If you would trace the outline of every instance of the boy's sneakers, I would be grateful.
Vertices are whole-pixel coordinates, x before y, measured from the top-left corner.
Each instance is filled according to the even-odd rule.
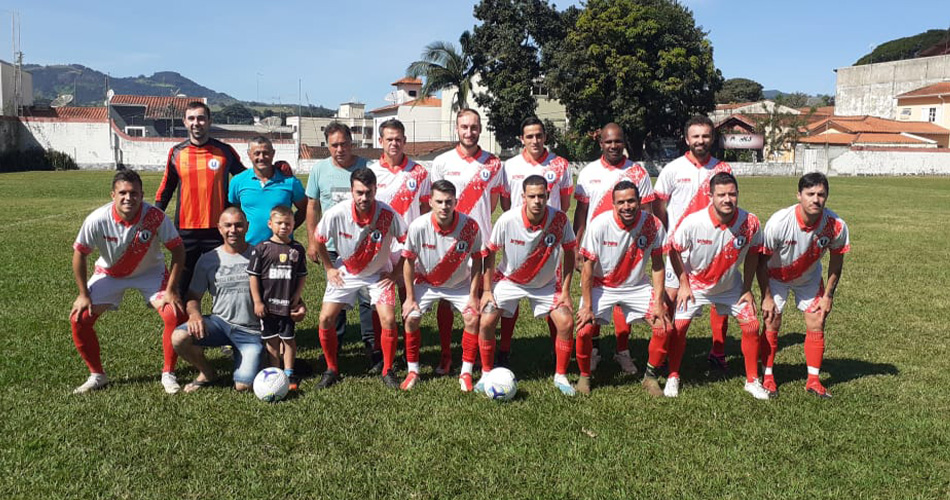
[[[673,398],[678,397],[680,381],[678,377],[671,377],[668,378],[663,392],[664,396]]]
[[[179,392],[181,388],[174,373],[170,372],[163,372],[161,378],[161,383],[164,389],[167,394],[175,394]]]
[[[90,391],[102,389],[108,385],[108,377],[103,373],[92,373],[84,383],[73,390],[73,394],[82,394],[90,392]]]
[[[316,389],[326,389],[339,382],[341,379],[340,375],[336,372],[331,370],[326,370],[323,374],[320,381],[316,384]]]
[[[765,389],[757,377],[750,382],[746,382],[744,386],[744,390],[749,393],[755,398],[761,400],[765,400],[769,399],[769,392]]]
[[[614,355],[614,359],[620,366],[622,371],[627,374],[632,375],[636,374],[638,370],[631,357],[629,350],[619,352]]]

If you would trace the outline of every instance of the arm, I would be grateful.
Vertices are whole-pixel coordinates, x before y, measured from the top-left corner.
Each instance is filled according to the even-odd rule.
[[[322,212],[319,200],[307,197],[306,220],[306,226],[308,246],[307,257],[314,262],[320,262],[317,250],[316,232],[317,226],[322,216]]]
[[[172,305],[177,313],[183,313],[185,308],[178,293],[179,282],[185,265],[185,254],[184,245],[180,244],[170,249],[172,260],[171,268],[163,295],[155,304],[156,309],[160,311],[165,304]]]
[[[410,312],[419,310],[414,293],[413,287],[415,279],[414,263],[415,259],[411,258],[403,257],[402,261],[402,275],[405,286],[406,294],[406,298],[402,307],[402,313],[403,319],[405,322]]]
[[[746,302],[752,306],[754,315],[757,312],[755,302],[754,295],[752,291],[752,286],[757,274],[759,256],[759,252],[752,249],[748,251],[744,262],[743,275],[743,291],[739,303]]]
[[[479,311],[489,303],[496,304],[493,295],[492,288],[495,264],[495,252],[488,250],[482,259],[482,268],[481,272],[482,282],[482,297],[480,303],[480,307]],[[473,269],[473,282],[475,279],[474,267]]]
[[[594,261],[582,257],[581,278],[582,304],[578,310],[576,316],[576,328],[579,329],[586,325],[594,321],[591,298],[591,292],[593,284]]]
[[[334,267],[328,251],[324,242],[315,239],[314,244],[317,256],[319,257],[319,262],[323,265],[326,270],[327,276],[327,283],[332,284],[335,286],[343,286],[343,281],[340,275],[340,270]]]
[[[297,286],[293,293],[291,300],[291,317],[294,322],[299,322],[303,320],[306,314],[306,306],[302,299],[302,294],[306,281],[306,276],[300,276]]]
[[[674,272],[678,277],[680,285],[675,302],[677,311],[685,308],[690,301],[696,302],[689,283],[689,279],[684,267],[680,253],[675,248],[671,248],[669,252],[670,262]]]
[[[304,197],[294,203],[295,210],[294,215],[294,228],[295,230],[305,223],[308,219],[309,205],[308,198]],[[309,241],[309,234],[308,236],[308,243]]]
[[[75,300],[70,312],[70,316],[81,313],[84,309],[88,314],[92,314],[92,305],[87,284],[87,255],[75,249],[72,260],[72,268],[75,281],[79,291],[77,298]]]
[[[511,206],[511,201],[510,197],[502,196],[500,199],[500,204],[502,208],[502,211],[506,211],[510,210]]]
[[[766,323],[771,322],[777,314],[777,312],[770,286],[770,279],[768,269],[768,258],[764,254],[759,257],[756,275],[762,297],[761,308],[763,319]]]
[[[651,262],[652,266],[651,273],[654,297],[652,313],[653,317],[651,322],[653,327],[662,327],[665,331],[672,326],[670,321],[669,312],[665,299],[665,265],[662,253],[656,253],[652,255]]]
[[[668,221],[667,205],[666,201],[660,199],[658,195],[652,203],[652,211],[653,215],[657,217],[668,231],[671,231]]]
[[[396,286],[400,278],[403,277],[405,257],[400,256],[399,260],[391,272],[381,274],[381,278],[379,282],[385,287],[390,285]]]
[[[470,254],[471,262],[471,271],[470,296],[468,306],[472,310],[472,314],[476,314],[480,313],[478,292],[481,284],[479,280],[483,270],[483,258],[478,254],[474,252]]]
[[[265,316],[266,310],[261,291],[261,281],[258,275],[249,275],[250,290],[254,307],[254,312],[257,317],[262,318]]]
[[[575,266],[575,262],[577,258],[575,248],[563,250],[562,270],[561,274],[560,293],[557,301],[554,305],[555,309],[562,306],[572,310],[573,308],[571,296],[571,286],[573,274]]]
[[[491,208],[490,213],[494,213],[497,206],[498,206],[499,200],[501,198],[500,193],[496,192],[492,192],[494,193],[491,193]],[[510,199],[509,202],[510,204]]]
[[[571,199],[571,192],[565,192],[560,195],[561,211],[566,213],[569,211]]]
[[[574,214],[572,227],[575,234],[575,237],[578,242],[584,241],[584,233],[586,229],[586,226],[589,204],[578,200]],[[576,263],[575,267],[583,267],[583,259],[579,257],[579,251],[576,258]]]
[[[203,338],[205,334],[204,323],[200,308],[201,304],[202,294],[189,291],[187,298],[186,312],[188,316],[187,327],[189,334],[198,339]]]
[[[829,258],[828,275],[827,282],[824,294],[819,301],[820,313],[823,321],[832,310],[834,295],[840,279],[843,270],[844,254],[836,253],[832,253]]]

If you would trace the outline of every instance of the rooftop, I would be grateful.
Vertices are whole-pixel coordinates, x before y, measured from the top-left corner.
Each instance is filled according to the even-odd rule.
[[[927,86],[897,95],[896,98],[927,97],[950,95],[950,81],[946,81]]]
[[[113,96],[110,101],[110,105],[145,106],[145,118],[154,119],[182,118],[186,109],[188,104],[194,101],[207,102],[207,98],[192,97],[158,96],[117,95]]]

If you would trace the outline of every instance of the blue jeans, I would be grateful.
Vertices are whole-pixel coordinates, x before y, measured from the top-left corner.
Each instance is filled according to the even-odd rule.
[[[260,331],[234,325],[215,315],[204,315],[205,336],[201,339],[196,339],[193,344],[203,347],[215,347],[230,345],[234,347],[234,364],[233,379],[235,383],[251,385],[259,370],[263,349]]]

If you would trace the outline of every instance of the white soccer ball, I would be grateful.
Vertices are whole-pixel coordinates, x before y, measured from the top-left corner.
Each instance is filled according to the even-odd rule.
[[[261,400],[267,402],[276,402],[282,400],[287,394],[289,390],[289,380],[285,373],[281,369],[270,367],[261,370],[256,376],[253,382],[253,389],[256,396]]]
[[[501,401],[509,401],[517,394],[517,380],[513,372],[507,368],[499,367],[491,370],[488,374],[484,384],[484,394],[490,399]]]

